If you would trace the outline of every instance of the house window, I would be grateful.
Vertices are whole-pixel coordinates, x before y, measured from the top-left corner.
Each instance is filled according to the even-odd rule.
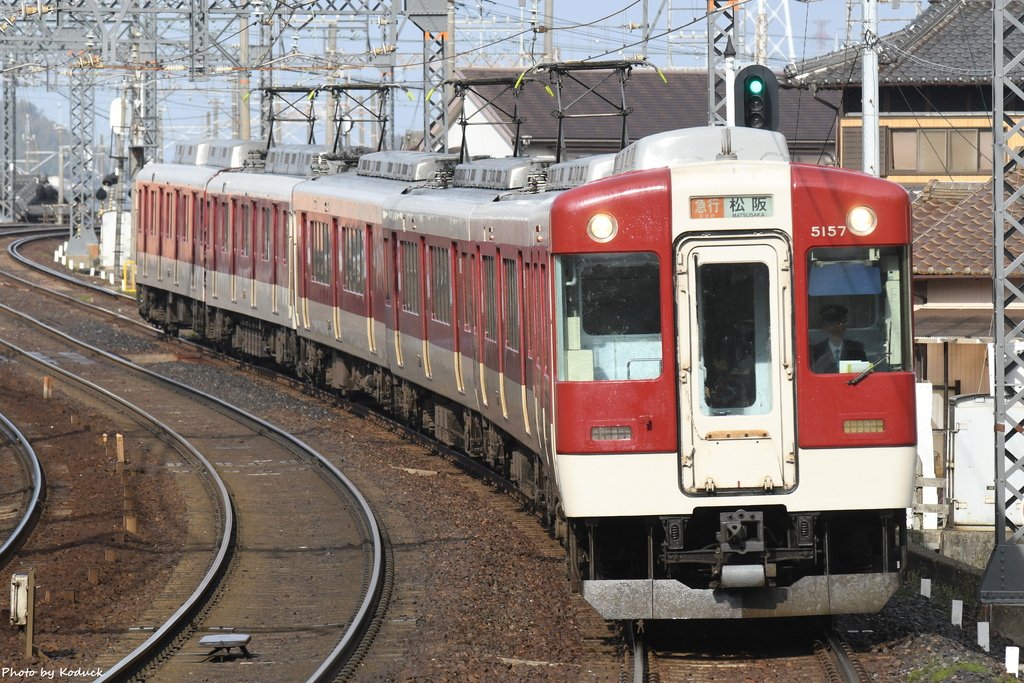
[[[974,174],[991,172],[993,138],[990,130],[966,128],[962,129],[942,129],[896,130],[891,132],[891,151],[890,168],[893,173],[950,174]]]

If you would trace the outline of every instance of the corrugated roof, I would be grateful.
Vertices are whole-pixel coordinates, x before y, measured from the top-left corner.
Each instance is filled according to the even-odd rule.
[[[992,76],[993,52],[992,3],[988,0],[943,0],[933,2],[904,29],[879,38],[879,85],[918,85],[990,83]],[[862,78],[861,47],[853,46],[787,67],[783,79],[791,85],[814,85],[826,89],[835,89],[850,85],[860,85]],[[1024,50],[1024,33],[1015,30],[1007,39],[1007,49],[1016,55]],[[1019,17],[1024,12],[1024,2],[1011,2],[1007,12]]]
[[[632,110],[627,119],[629,141],[668,130],[708,125],[707,71],[688,69],[657,71],[652,68],[633,68],[626,85],[626,104]],[[829,141],[835,139],[836,111],[805,90],[783,89],[780,93],[780,130],[791,143]],[[524,84],[519,102],[519,111],[523,121],[521,134],[532,136],[535,141],[554,140],[557,134],[557,99],[544,88],[550,84],[547,73],[532,74],[535,81]],[[566,121],[566,138],[572,141],[616,141],[620,138],[621,118],[616,115],[599,118],[579,118]],[[573,74],[580,83],[565,79],[562,104],[574,102],[585,92],[581,84],[594,85],[606,76],[607,72],[584,71]],[[508,69],[472,68],[461,70],[460,75],[464,79],[516,78],[522,70]],[[590,94],[568,110],[568,114],[587,112],[614,112],[614,107]],[[474,88],[488,99],[492,99],[507,111],[511,111],[511,93],[500,94],[503,86],[487,85]],[[619,80],[613,76],[596,89],[601,96],[618,105],[621,98]],[[834,108],[840,100],[835,93],[820,93]]]

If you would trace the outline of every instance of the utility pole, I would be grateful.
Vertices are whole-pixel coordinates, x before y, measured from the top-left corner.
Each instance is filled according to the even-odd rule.
[[[994,547],[979,585],[979,596],[982,602],[1010,605],[1024,605],[1024,527],[1015,526],[1008,512],[1024,503],[1024,490],[1020,483],[1020,474],[1024,469],[1024,460],[1018,456],[1024,435],[1024,422],[1019,417],[1024,395],[1012,378],[1024,368],[1024,360],[1017,350],[1024,341],[1024,317],[1014,305],[1024,302],[1019,282],[1024,251],[1021,247],[1024,227],[1019,219],[1024,189],[1015,169],[1024,166],[1024,156],[1017,142],[1024,131],[1024,120],[1016,113],[1019,108],[1019,65],[1024,54],[1020,47],[1023,33],[1019,6],[1011,0],[993,0],[994,57],[992,90],[993,114],[993,254],[994,346],[993,361],[996,365],[994,395]]]
[[[879,114],[878,109],[878,57],[877,14],[878,0],[863,0],[864,20],[862,54],[862,121],[863,171],[874,176],[880,176]]]
[[[17,82],[14,74],[13,55],[0,80],[2,87],[2,117],[0,135],[0,191],[0,221],[13,221],[16,213],[15,200],[15,174],[17,119]],[[4,65],[0,61],[0,69]]]
[[[236,99],[237,114],[236,118],[237,138],[247,141],[251,139],[250,113],[249,102],[250,77],[249,70],[249,25],[250,19],[247,13],[239,17],[239,34],[240,38],[239,53],[239,60],[241,64],[237,80]]]
[[[557,61],[556,57],[554,53],[553,40],[554,4],[554,0],[545,0],[545,17],[544,50],[544,62],[553,62]]]
[[[732,39],[734,27],[734,10],[738,4],[737,0],[709,0],[707,47],[708,97],[709,126],[728,126],[727,105],[727,93],[726,86],[728,79],[725,54],[727,48],[732,47]]]
[[[406,6],[409,19],[423,31],[423,42],[424,134],[423,151],[447,151],[448,107],[450,100],[446,95],[450,87],[444,85],[454,74],[447,73],[454,63],[453,36],[449,35],[454,26],[454,0],[407,0]]]

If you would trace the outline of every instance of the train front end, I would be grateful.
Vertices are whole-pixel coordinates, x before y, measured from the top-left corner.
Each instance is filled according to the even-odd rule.
[[[746,618],[878,611],[898,587],[905,546],[905,508],[911,504],[916,455],[909,291],[910,206],[906,191],[892,183],[845,170],[789,164],[779,135],[758,131],[710,129],[684,141],[687,157],[703,143],[714,147],[709,161],[665,162],[681,132],[642,141],[621,153],[620,170],[637,169],[567,192],[555,201],[552,213],[556,347],[555,471],[569,532],[570,571],[588,602],[609,619]]]

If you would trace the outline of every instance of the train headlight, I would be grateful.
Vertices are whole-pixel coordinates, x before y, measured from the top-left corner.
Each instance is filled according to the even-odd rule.
[[[614,238],[617,232],[617,222],[615,218],[609,214],[605,213],[597,213],[589,220],[587,228],[588,235],[595,241],[604,243],[608,242]]]
[[[857,235],[862,236],[867,235],[873,232],[877,225],[877,215],[874,210],[866,206],[855,206],[847,213],[847,226],[850,231]]]

